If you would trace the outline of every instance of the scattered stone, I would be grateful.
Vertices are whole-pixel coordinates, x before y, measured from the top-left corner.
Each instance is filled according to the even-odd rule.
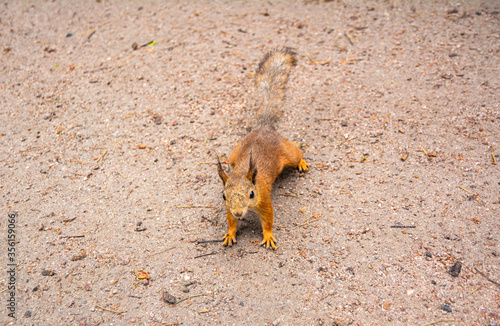
[[[72,261],[76,261],[84,259],[87,255],[86,256],[86,251],[84,250],[83,249],[79,255],[76,255],[71,258]]]
[[[461,271],[462,266],[460,262],[456,262],[450,269],[449,272],[452,277],[458,277]]]
[[[452,311],[452,309],[450,305],[444,304],[443,304],[441,308],[441,310],[451,313]]]
[[[25,317],[30,318],[32,315],[31,311],[26,311],[24,315]]]
[[[166,291],[164,290],[162,294],[162,300],[167,303],[170,304],[176,304],[177,301],[175,297],[170,294]]]
[[[41,275],[44,276],[54,276],[55,274],[56,273],[52,270],[42,270]]]
[[[145,231],[148,228],[142,227],[140,226],[142,226],[142,222],[140,221],[136,223],[136,227],[135,227],[134,231],[139,232]]]

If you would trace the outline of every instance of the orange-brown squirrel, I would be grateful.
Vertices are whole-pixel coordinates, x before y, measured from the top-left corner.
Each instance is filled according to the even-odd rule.
[[[295,54],[290,48],[279,48],[268,53],[261,62],[255,76],[256,83],[263,93],[263,102],[257,113],[257,124],[250,133],[237,144],[229,159],[232,170],[225,173],[218,159],[218,172],[224,184],[223,197],[225,201],[229,229],[225,235],[223,245],[230,246],[236,242],[237,218],[242,218],[250,209],[260,216],[263,232],[263,241],[259,244],[276,249],[276,240],[272,232],[273,223],[273,207],[271,201],[271,191],[273,183],[284,167],[297,167],[299,171],[307,171],[309,167],[303,158],[300,150],[297,145],[280,136],[276,129],[279,119],[282,114],[281,110],[285,94],[285,86],[290,70],[296,62]]]

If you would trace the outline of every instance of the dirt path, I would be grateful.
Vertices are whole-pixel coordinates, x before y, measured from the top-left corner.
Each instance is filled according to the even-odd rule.
[[[499,274],[500,200],[500,125],[499,83],[500,7],[497,1],[336,1],[320,3],[315,1],[211,1],[194,3],[181,1],[101,1],[8,1],[0,4],[0,176],[1,233],[7,236],[12,228],[17,241],[0,243],[2,269],[8,271],[16,263],[14,280],[7,272],[0,276],[1,324],[32,325],[426,325],[498,325],[500,321]],[[285,45],[297,49],[299,62],[290,75],[285,114],[279,129],[284,136],[300,143],[313,170],[303,176],[294,170],[286,171],[274,185],[276,252],[259,247],[261,228],[253,214],[239,224],[238,244],[226,249],[218,242],[198,242],[221,239],[227,228],[221,193],[222,187],[214,164],[216,153],[227,158],[236,142],[248,132],[259,97],[253,86],[252,74],[266,50]],[[13,296],[17,305],[11,311],[5,303]],[[165,301],[186,299],[175,306]],[[15,255],[8,256],[8,248],[15,248]],[[14,311],[16,322],[7,316]]]

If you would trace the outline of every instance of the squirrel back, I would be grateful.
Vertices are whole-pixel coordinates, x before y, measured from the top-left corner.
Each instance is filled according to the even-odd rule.
[[[267,53],[259,65],[255,78],[257,87],[263,92],[263,101],[257,113],[257,125],[268,124],[274,129],[276,129],[277,124],[282,115],[282,105],[285,95],[285,85],[289,74],[293,66],[296,62],[295,53],[289,48],[279,48]]]

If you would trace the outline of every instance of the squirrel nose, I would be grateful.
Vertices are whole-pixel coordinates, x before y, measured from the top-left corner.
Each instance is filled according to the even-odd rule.
[[[234,212],[233,214],[234,216],[239,218],[240,217],[244,214],[241,212]]]

